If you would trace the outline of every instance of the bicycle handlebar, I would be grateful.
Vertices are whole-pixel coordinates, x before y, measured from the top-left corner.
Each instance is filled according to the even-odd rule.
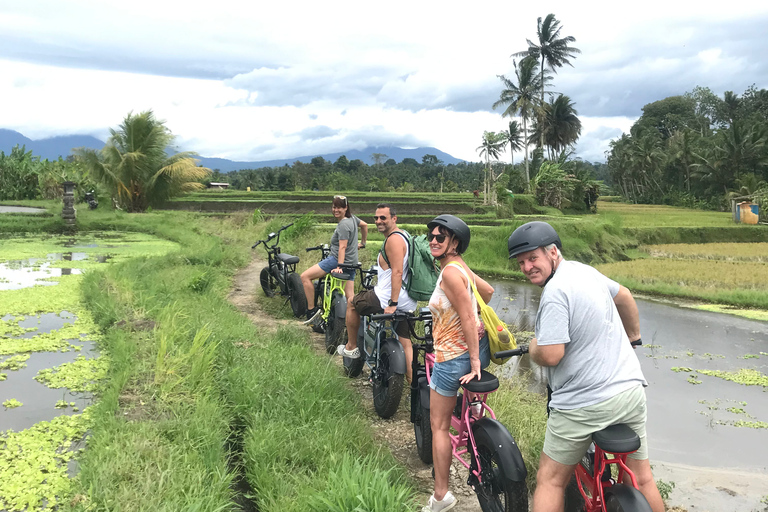
[[[501,359],[514,356],[519,356],[528,353],[528,345],[522,345],[515,349],[501,351],[494,353],[494,358]]]
[[[324,249],[324,248],[326,244],[321,244],[319,245],[314,247],[306,248],[306,252],[312,252],[310,251],[320,250]]]
[[[278,237],[281,232],[291,227],[295,223],[291,223],[281,227],[280,229],[275,232],[269,234],[267,240],[260,240],[255,243],[252,247],[252,249],[256,248],[259,244],[263,243],[267,248],[267,242],[271,241],[273,238]]]

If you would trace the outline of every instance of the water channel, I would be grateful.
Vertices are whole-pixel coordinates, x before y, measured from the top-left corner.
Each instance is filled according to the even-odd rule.
[[[768,352],[768,323],[743,319],[735,316],[692,309],[653,300],[637,299],[644,346],[636,351],[649,386],[645,389],[648,401],[648,430],[651,460],[714,468],[754,469],[763,472],[768,470],[768,429],[737,427],[731,423],[741,420],[768,422],[768,388],[748,386],[701,374],[697,370],[737,371],[742,368],[751,368],[768,375],[768,355],[759,355]],[[491,304],[504,321],[532,331],[541,293],[538,287],[525,283],[506,281],[491,282],[496,291]],[[542,370],[529,361],[509,362],[505,371],[512,371],[517,367],[531,366],[532,387],[542,389]],[[690,367],[692,372],[675,372],[672,367]],[[691,384],[688,377],[693,374],[701,384]],[[760,356],[744,359],[749,354]]]

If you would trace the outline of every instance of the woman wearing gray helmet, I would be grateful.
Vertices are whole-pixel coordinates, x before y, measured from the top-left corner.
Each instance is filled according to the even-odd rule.
[[[470,239],[470,230],[466,223],[455,216],[445,214],[437,217],[427,224],[431,254],[440,262],[442,270],[429,303],[433,321],[432,331],[436,361],[431,378],[430,405],[430,418],[433,436],[432,445],[435,476],[434,492],[423,512],[447,511],[455,506],[456,499],[448,488],[452,452],[449,431],[452,413],[460,385],[480,377],[482,368],[490,363],[490,352],[487,337],[478,314],[477,301],[472,290],[470,280],[474,283],[482,298],[488,303],[494,291],[490,285],[471,271],[461,256],[467,249]]]

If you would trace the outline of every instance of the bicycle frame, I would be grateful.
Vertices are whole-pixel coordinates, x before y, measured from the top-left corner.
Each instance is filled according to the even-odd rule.
[[[460,396],[461,400],[461,407],[459,416],[452,414],[451,419],[451,426],[457,434],[449,433],[453,457],[469,470],[476,479],[478,483],[482,482],[482,468],[479,456],[477,452],[472,426],[476,421],[484,417],[487,411],[489,418],[496,419],[495,413],[486,403],[488,395],[494,391],[483,393],[472,393],[464,389]],[[424,344],[413,344],[414,356],[414,369],[412,385],[411,421],[414,422],[416,393],[420,392],[418,385],[418,377],[425,374],[427,381],[427,386],[431,385],[431,376],[435,361],[435,356],[432,350],[431,335],[431,324],[425,327],[426,332],[424,337],[418,336],[413,330],[411,324],[411,333],[414,338],[425,342]],[[418,357],[417,351],[424,351],[425,362],[422,369],[416,368]],[[425,318],[426,311],[416,319],[425,320],[425,325],[432,317]],[[468,463],[461,457],[468,453],[472,460]],[[470,406],[475,407],[474,412]]]
[[[635,475],[626,465],[627,456],[633,452],[623,453],[607,452],[594,443],[594,453],[587,453],[577,466],[574,472],[579,491],[585,503],[585,512],[600,512],[604,510],[603,504],[605,503],[604,494],[605,489],[613,486],[616,482],[611,478],[610,465],[618,465],[618,477],[616,481],[622,482],[627,475],[633,487],[637,489],[638,485]],[[608,454],[613,455],[615,458],[607,458]]]

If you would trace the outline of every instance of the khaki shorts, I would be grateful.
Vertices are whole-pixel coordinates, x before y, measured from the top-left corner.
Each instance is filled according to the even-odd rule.
[[[547,424],[543,452],[555,461],[565,465],[576,465],[587,451],[592,439],[591,434],[614,424],[625,423],[640,436],[641,445],[638,451],[628,455],[634,459],[643,460],[649,458],[646,439],[646,424],[647,414],[645,393],[642,386],[638,385],[600,403],[577,409],[566,410],[552,409]]]
[[[354,308],[360,316],[365,316],[383,313],[384,310],[381,306],[379,298],[376,295],[374,290],[366,290],[360,292],[353,297],[352,304]],[[410,330],[407,322],[395,322],[395,330],[398,335],[403,338],[410,338]]]

